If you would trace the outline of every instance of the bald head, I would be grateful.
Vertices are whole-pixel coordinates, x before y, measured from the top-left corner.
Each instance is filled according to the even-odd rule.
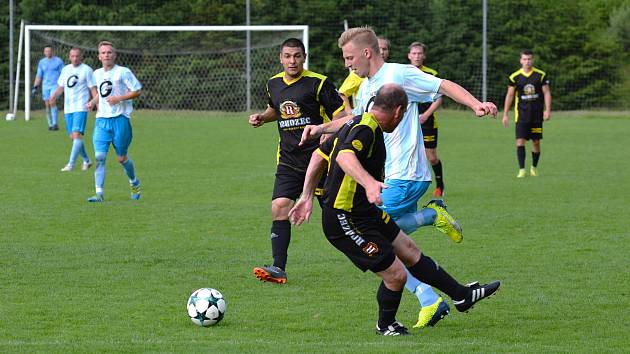
[[[384,132],[389,133],[393,132],[403,118],[407,108],[408,99],[406,94],[402,87],[396,84],[385,84],[378,90],[374,100],[374,104],[370,112],[373,113],[380,126]]]
[[[408,103],[408,99],[406,93],[402,87],[396,84],[385,84],[378,90],[375,98],[374,105],[378,107],[382,110],[387,112],[391,112],[397,107],[402,107],[406,108]]]

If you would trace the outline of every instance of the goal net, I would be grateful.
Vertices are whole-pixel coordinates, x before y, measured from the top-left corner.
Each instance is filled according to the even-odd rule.
[[[68,53],[72,47],[82,48],[85,63],[95,70],[101,66],[98,60],[97,43],[103,40],[113,42],[117,51],[117,64],[129,67],[143,85],[142,95],[134,101],[134,108],[155,110],[243,111],[266,108],[265,84],[268,79],[282,70],[278,58],[280,45],[287,38],[294,37],[302,39],[308,51],[308,26],[63,26],[29,25],[25,29],[25,120],[29,119],[31,109],[42,109],[44,105],[41,97],[31,98],[31,89],[38,62],[46,45],[52,45],[56,54],[68,64]],[[58,105],[62,106],[63,100],[59,100]]]

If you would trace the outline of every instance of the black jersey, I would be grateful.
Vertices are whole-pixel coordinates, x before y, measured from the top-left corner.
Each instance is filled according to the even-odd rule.
[[[534,67],[528,75],[521,69],[511,74],[507,85],[515,87],[515,122],[534,123],[543,122],[544,101],[544,97],[542,89],[544,85],[549,85],[549,79],[545,72]]]
[[[422,129],[438,129],[437,116],[435,111],[422,125]],[[434,102],[424,102],[418,104],[419,115],[427,111]],[[426,73],[437,77],[439,73],[435,70],[425,66],[421,66],[420,70]]]
[[[363,167],[371,176],[380,181],[384,181],[384,167],[386,155],[386,150],[383,137],[383,133],[373,114],[368,112],[349,120],[340,130],[322,144],[316,151],[329,162],[327,179],[324,188],[323,204],[329,207],[353,213],[366,211],[375,206],[369,202],[364,188],[348,175],[344,171],[336,162],[336,158],[340,151],[354,153]]]
[[[302,146],[298,146],[305,125],[317,125],[328,121],[338,112],[344,108],[344,104],[335,87],[327,77],[304,69],[298,78],[289,82],[284,78],[284,72],[277,74],[267,81],[268,104],[275,110],[278,117],[278,129],[280,137],[278,153],[278,163],[282,163],[306,171],[312,152],[317,148],[319,143],[317,139],[307,142]]]

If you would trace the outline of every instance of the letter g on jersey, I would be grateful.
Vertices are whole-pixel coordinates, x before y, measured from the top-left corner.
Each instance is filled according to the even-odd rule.
[[[99,87],[99,93],[101,97],[106,97],[110,95],[112,91],[113,87],[113,83],[111,81],[105,80]]]
[[[67,80],[67,86],[68,88],[72,88],[72,87],[76,86],[76,85],[78,81],[78,76],[76,75],[71,75]]]

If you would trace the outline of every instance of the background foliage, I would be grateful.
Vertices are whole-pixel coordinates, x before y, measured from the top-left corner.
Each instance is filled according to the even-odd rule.
[[[488,84],[489,99],[501,105],[505,93],[506,77],[518,68],[518,52],[524,48],[532,48],[537,55],[537,65],[549,74],[554,92],[554,109],[586,109],[595,107],[628,108],[628,103],[622,98],[630,95],[630,60],[627,52],[630,47],[630,0],[561,0],[552,2],[541,0],[489,0],[488,5]],[[482,10],[481,1],[454,1],[434,0],[413,2],[393,1],[324,0],[318,1],[296,0],[279,0],[273,1],[251,0],[251,25],[287,24],[306,24],[310,26],[310,69],[329,75],[339,86],[346,74],[336,42],[345,21],[351,26],[372,25],[379,35],[387,36],[392,42],[392,62],[406,62],[407,44],[419,40],[429,45],[428,65],[437,69],[442,77],[456,81],[480,97]],[[245,25],[245,1],[180,0],[162,1],[145,0],[83,1],[66,0],[54,1],[25,0],[16,2],[16,29],[21,17],[31,24],[173,25]],[[0,107],[8,107],[8,48],[3,44],[0,56]],[[8,43],[8,1],[0,4],[0,16],[6,25],[0,31],[0,42]]]

